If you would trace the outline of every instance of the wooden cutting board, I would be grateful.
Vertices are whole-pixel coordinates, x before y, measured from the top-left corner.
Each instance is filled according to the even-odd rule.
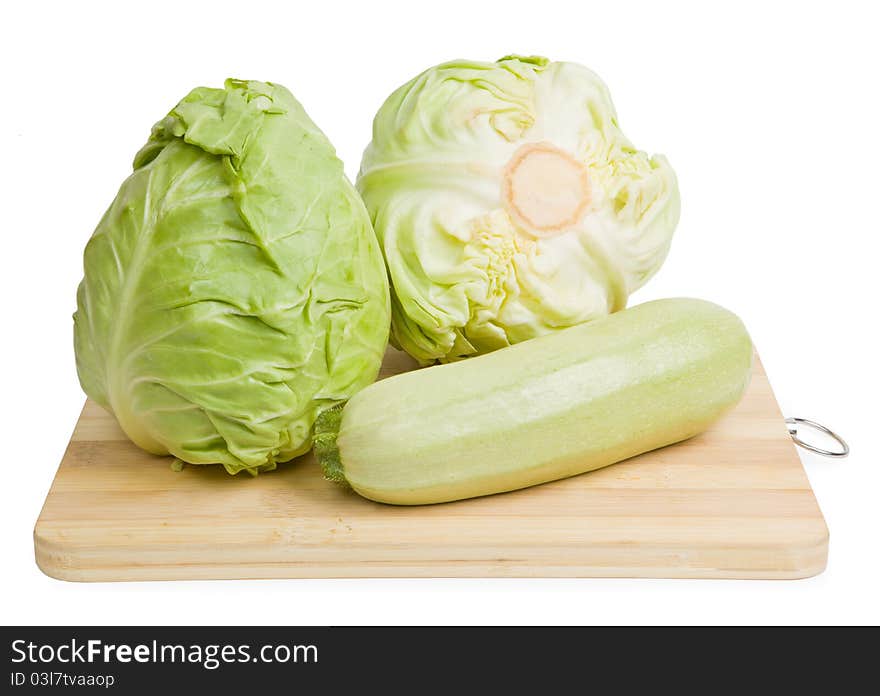
[[[801,578],[822,572],[826,563],[829,533],[759,361],[748,392],[738,407],[702,436],[588,474],[520,491],[453,503],[409,508],[377,504],[324,480],[311,454],[254,479],[243,474],[232,478],[219,466],[189,466],[173,472],[170,458],[147,455],[128,441],[109,413],[87,400],[34,530],[36,562],[49,577],[75,581],[329,577],[446,577],[485,576],[760,578]],[[389,349],[382,377],[414,367],[406,355]]]

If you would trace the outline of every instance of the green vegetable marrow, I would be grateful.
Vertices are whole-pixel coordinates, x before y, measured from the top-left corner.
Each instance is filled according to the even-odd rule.
[[[513,490],[590,471],[699,434],[739,401],[749,382],[754,349],[744,326],[734,314],[712,303],[693,299],[668,299],[646,303],[589,323],[461,362],[422,369],[377,382],[354,396],[345,406],[323,412],[316,425],[316,454],[328,479],[347,482],[357,493],[376,501],[405,505],[443,502]]]

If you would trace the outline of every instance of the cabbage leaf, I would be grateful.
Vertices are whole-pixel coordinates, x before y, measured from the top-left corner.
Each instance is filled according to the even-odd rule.
[[[679,216],[679,195],[676,177],[665,157],[638,151],[621,132],[607,87],[593,72],[579,65],[533,57],[510,56],[493,63],[458,60],[430,68],[391,94],[374,119],[372,140],[364,154],[357,185],[368,208],[386,260],[392,286],[392,341],[423,363],[452,360],[489,351],[603,316],[625,307],[629,295],[651,278],[665,259]]]
[[[277,84],[228,79],[223,89],[196,88],[153,128],[149,141],[135,156],[133,173],[127,178],[86,246],[74,320],[74,336],[79,380],[88,395],[114,414],[126,434],[140,447],[157,454],[171,454],[191,464],[221,463],[230,473],[265,471],[310,449],[314,421],[319,412],[343,401],[375,379],[387,341],[390,311],[386,271],[363,203],[347,179],[330,143],[288,91]]]

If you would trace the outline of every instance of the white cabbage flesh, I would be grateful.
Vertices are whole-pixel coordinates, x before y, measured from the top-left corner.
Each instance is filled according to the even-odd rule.
[[[426,71],[393,93],[378,112],[357,183],[375,225],[392,283],[392,340],[423,363],[451,360],[486,352],[600,317],[623,308],[629,295],[648,280],[664,261],[680,214],[677,179],[665,157],[637,151],[621,131],[607,87],[593,72],[577,64],[511,56],[494,63],[452,61]]]

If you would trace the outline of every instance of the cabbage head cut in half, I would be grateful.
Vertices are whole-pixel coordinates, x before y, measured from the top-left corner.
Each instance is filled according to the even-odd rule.
[[[679,217],[679,194],[675,175],[665,158],[638,152],[622,133],[606,86],[593,72],[576,64],[512,56],[491,63],[456,60],[427,70],[394,92],[380,109],[373,123],[373,138],[364,155],[357,185],[367,206],[384,253],[392,285],[392,340],[423,363],[452,360],[493,350],[606,315],[625,307],[629,294],[645,283],[663,262]]]
[[[345,176],[331,144],[284,87],[266,82],[228,80],[223,89],[196,88],[158,123],[86,247],[74,326],[78,374],[85,393],[114,414],[125,433],[142,449],[197,464],[220,463],[231,473],[265,471],[310,449],[314,419],[320,411],[344,400],[375,379],[386,344],[390,318],[387,276],[364,204]]]

